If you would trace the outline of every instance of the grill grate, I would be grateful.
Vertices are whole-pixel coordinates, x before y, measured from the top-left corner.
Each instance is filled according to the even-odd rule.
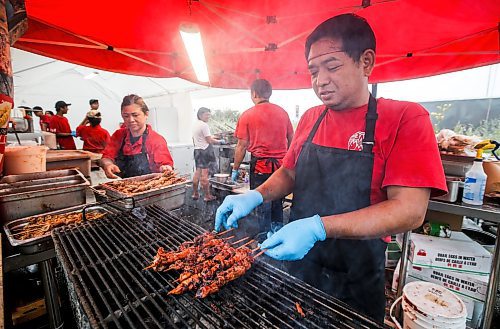
[[[203,233],[203,228],[181,219],[156,206],[148,206],[131,211],[108,215],[105,219],[76,226],[57,229],[53,234],[57,254],[67,275],[74,286],[79,301],[93,328],[308,328],[382,328],[383,326],[351,310],[344,304],[260,260],[256,261],[250,270],[243,277],[228,284],[218,293],[201,300],[194,298],[193,292],[178,296],[167,296],[167,292],[175,286],[176,273],[159,273],[141,270],[149,264],[159,246],[172,250],[181,243]],[[300,317],[295,309],[296,301],[300,304],[306,314],[305,318]]]

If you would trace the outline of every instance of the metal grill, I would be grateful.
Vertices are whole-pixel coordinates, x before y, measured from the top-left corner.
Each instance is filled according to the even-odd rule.
[[[191,240],[205,230],[156,206],[146,206],[138,215],[137,210],[110,215],[104,219],[70,228],[65,227],[54,231],[53,236],[57,254],[65,272],[76,292],[78,300],[93,328],[330,328],[382,328],[383,326],[353,311],[346,305],[258,259],[243,277],[228,284],[218,293],[203,299],[195,298],[193,292],[178,296],[167,296],[167,292],[177,285],[173,282],[179,275],[175,273],[159,273],[142,269],[150,263],[159,246],[172,250],[184,241]],[[300,304],[306,316],[302,318],[295,309],[296,301]]]

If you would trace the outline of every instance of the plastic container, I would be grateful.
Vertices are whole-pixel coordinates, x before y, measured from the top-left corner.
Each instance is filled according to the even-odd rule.
[[[487,177],[484,171],[483,167],[482,158],[476,158],[472,167],[465,175],[464,189],[463,193],[462,202],[467,204],[474,205],[478,206],[483,204],[483,200],[484,196]]]
[[[460,298],[442,286],[432,283],[420,281],[407,283],[403,289],[403,295],[395,301],[391,307],[390,315],[397,328],[414,329],[428,329],[435,328],[458,329],[466,329],[467,310],[466,306]],[[402,299],[402,306],[404,314],[402,327],[392,315],[394,307]]]
[[[46,172],[46,157],[48,149],[46,146],[14,146],[5,148],[4,175],[10,175],[23,174],[27,173],[42,172]]]

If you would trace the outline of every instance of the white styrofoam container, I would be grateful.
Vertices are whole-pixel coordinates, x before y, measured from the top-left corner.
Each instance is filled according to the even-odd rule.
[[[453,232],[451,238],[442,238],[418,234],[411,234],[410,254],[409,259],[415,266],[442,269],[482,275],[489,275],[491,264],[491,254],[479,244],[460,232]]]

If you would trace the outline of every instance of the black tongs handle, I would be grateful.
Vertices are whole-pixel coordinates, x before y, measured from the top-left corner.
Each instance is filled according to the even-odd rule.
[[[500,148],[500,143],[496,141],[491,141],[491,143],[495,145],[495,147],[492,151],[492,153],[499,162],[500,160],[500,159],[495,152],[496,151]]]

